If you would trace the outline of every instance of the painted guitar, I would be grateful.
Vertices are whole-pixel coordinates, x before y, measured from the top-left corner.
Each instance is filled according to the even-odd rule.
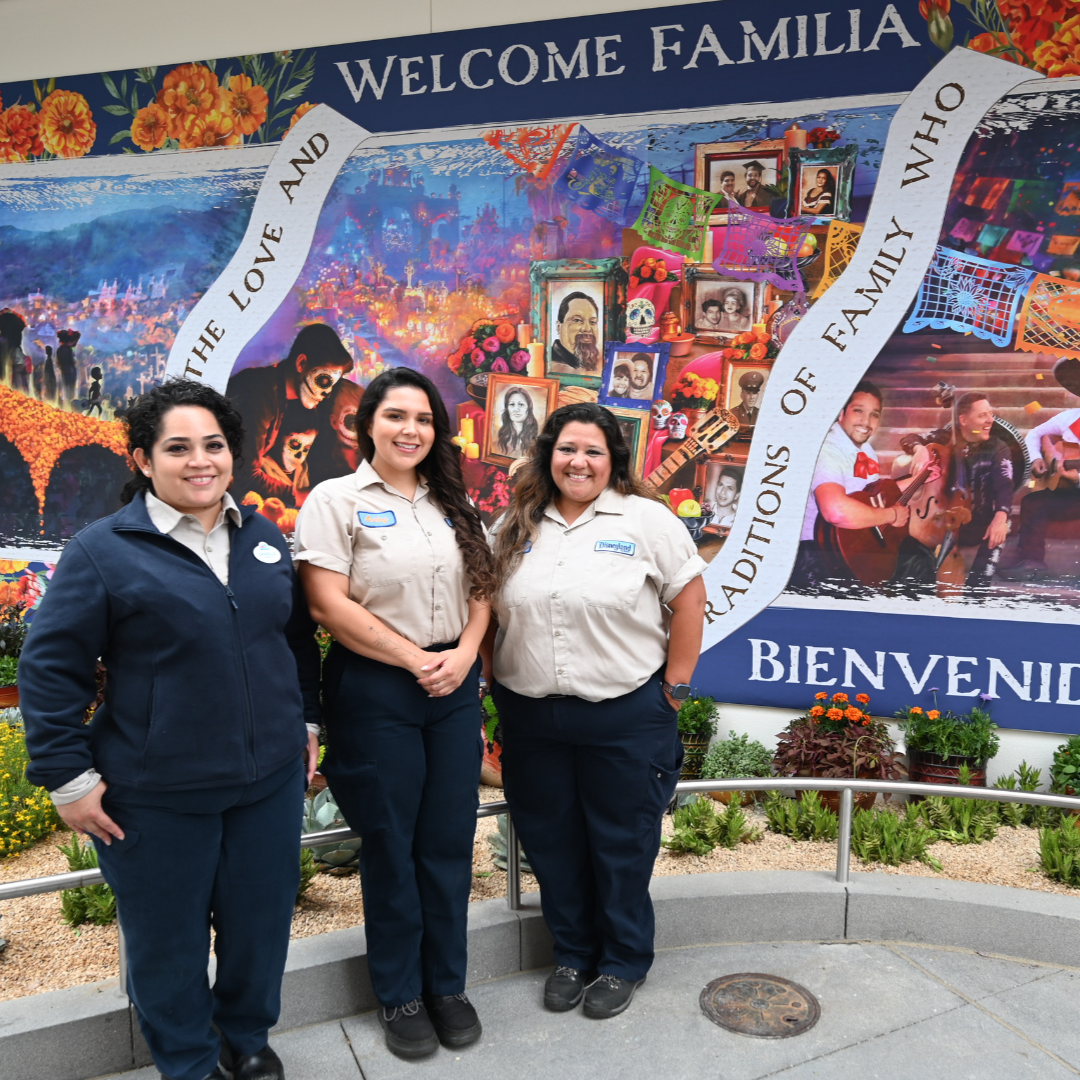
[[[1076,487],[1076,482],[1064,474],[1069,471],[1074,471],[1080,468],[1080,444],[1058,440],[1054,444],[1057,451],[1063,455],[1064,460],[1059,463],[1056,457],[1043,455],[1047,465],[1047,472],[1040,477],[1032,476],[1028,486],[1033,490],[1056,490],[1061,483],[1069,487]]]
[[[739,432],[739,424],[728,410],[719,409],[704,415],[691,427],[683,444],[676,450],[643,481],[651,490],[657,490],[683,466],[698,456],[715,453]]]

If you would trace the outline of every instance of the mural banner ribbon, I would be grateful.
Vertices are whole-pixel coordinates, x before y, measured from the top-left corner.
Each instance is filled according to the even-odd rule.
[[[305,262],[325,198],[348,156],[372,134],[324,104],[306,113],[286,136],[270,163],[259,190],[245,235],[229,264],[188,315],[178,333],[168,358],[166,377],[185,377],[208,383],[223,392],[241,350],[273,314],[295,282]]]
[[[936,249],[953,178],[965,146],[987,111],[1018,84],[1032,82],[1032,71],[964,48],[955,48],[919,83],[898,109],[890,125],[874,195],[857,249],[842,274],[793,329],[772,370],[751,446],[735,521],[724,547],[704,574],[710,605],[702,650],[718,643],[768,606],[786,586],[798,549],[801,525],[820,447],[847,398],[897,326],[917,292]]]

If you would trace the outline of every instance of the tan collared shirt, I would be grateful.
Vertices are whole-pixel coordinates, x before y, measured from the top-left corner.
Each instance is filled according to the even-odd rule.
[[[571,526],[551,504],[545,512],[537,538],[502,591],[497,607],[499,622],[494,655],[494,675],[501,684],[524,696],[573,695],[592,701],[608,700],[627,694],[644,683],[666,663],[671,599],[706,568],[683,522],[659,502],[606,489]]]
[[[222,583],[228,585],[230,545],[229,523],[239,528],[243,520],[238,508],[228,491],[223,496],[222,507],[211,530],[207,532],[196,517],[177,510],[148,491],[145,496],[147,513],[155,527],[162,533],[170,536],[196,554],[207,564]]]
[[[422,479],[411,501],[381,479],[370,463],[363,461],[355,474],[323,481],[313,489],[303,504],[296,522],[294,558],[349,576],[349,596],[396,632],[422,648],[457,640],[467,623],[469,583],[452,523]]]

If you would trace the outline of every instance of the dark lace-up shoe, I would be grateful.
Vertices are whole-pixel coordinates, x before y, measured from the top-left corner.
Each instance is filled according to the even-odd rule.
[[[429,1056],[438,1050],[439,1040],[422,1000],[418,998],[402,1006],[391,1008],[382,1007],[378,1011],[379,1021],[384,1030],[387,1048],[394,1054],[404,1059],[416,1059]]]
[[[622,1013],[629,1005],[637,988],[644,982],[646,978],[636,981],[626,980],[610,974],[601,974],[585,991],[584,1012],[587,1017],[598,1019],[607,1019]]]
[[[278,1056],[268,1044],[254,1054],[243,1056],[237,1053],[227,1039],[223,1037],[219,1068],[224,1076],[237,1080],[284,1080],[284,1067]],[[213,1072],[208,1080],[217,1080],[217,1074]]]
[[[586,971],[565,966],[558,966],[554,972],[547,978],[544,990],[544,1007],[550,1011],[563,1012],[572,1010],[580,1003],[585,994],[586,984]]]
[[[473,1044],[481,1037],[482,1025],[474,1007],[463,992],[455,995],[443,996],[427,996],[425,999],[433,1026],[442,1045],[449,1048],[460,1048]]]

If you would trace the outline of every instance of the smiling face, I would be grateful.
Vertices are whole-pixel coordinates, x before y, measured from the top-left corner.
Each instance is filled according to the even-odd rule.
[[[735,174],[730,172],[725,172],[721,180],[720,191],[729,198],[734,197],[735,189]]]
[[[740,297],[731,291],[725,294],[723,302],[724,311],[729,314],[735,314],[739,312],[741,307]]]
[[[651,380],[651,369],[648,361],[644,360],[635,360],[632,365],[631,380],[632,386],[636,389],[641,390],[647,387]]]
[[[857,446],[861,446],[872,438],[878,427],[881,417],[881,402],[872,394],[861,392],[853,395],[852,400],[840,415],[839,422],[842,429]]]
[[[816,185],[819,187],[825,187],[829,178],[828,172],[824,170],[819,170],[816,175]]]
[[[390,388],[376,409],[369,426],[369,433],[374,445],[373,467],[385,478],[402,474],[410,475],[431,450],[435,436],[431,405],[425,392],[417,387],[399,386]]]
[[[995,419],[992,406],[988,400],[984,398],[976,401],[969,407],[968,411],[958,415],[958,421],[962,437],[969,443],[975,443],[989,440]]]
[[[760,184],[762,175],[761,171],[756,168],[748,168],[745,173],[747,185],[749,189],[753,190]]]
[[[735,503],[738,493],[735,478],[729,475],[722,475],[717,482],[716,487],[715,499],[717,507],[723,509],[730,507]]]
[[[761,385],[757,387],[749,386],[741,389],[740,395],[743,406],[748,410],[756,409],[759,406],[762,389]]]
[[[557,327],[559,339],[565,348],[584,362],[594,363],[599,355],[597,342],[598,336],[598,312],[596,307],[588,298],[580,297],[570,301],[563,320]]]
[[[137,447],[132,453],[138,468],[150,478],[155,496],[181,513],[195,515],[208,529],[216,518],[222,499],[232,478],[233,457],[218,421],[212,412],[200,406],[176,406],[164,415],[160,434],[149,455]]]
[[[551,461],[552,476],[560,494],[555,501],[566,517],[563,507],[564,501],[570,507],[580,507],[592,502],[608,485],[611,475],[611,458],[603,431],[597,425],[573,421],[563,427],[555,444]]]

